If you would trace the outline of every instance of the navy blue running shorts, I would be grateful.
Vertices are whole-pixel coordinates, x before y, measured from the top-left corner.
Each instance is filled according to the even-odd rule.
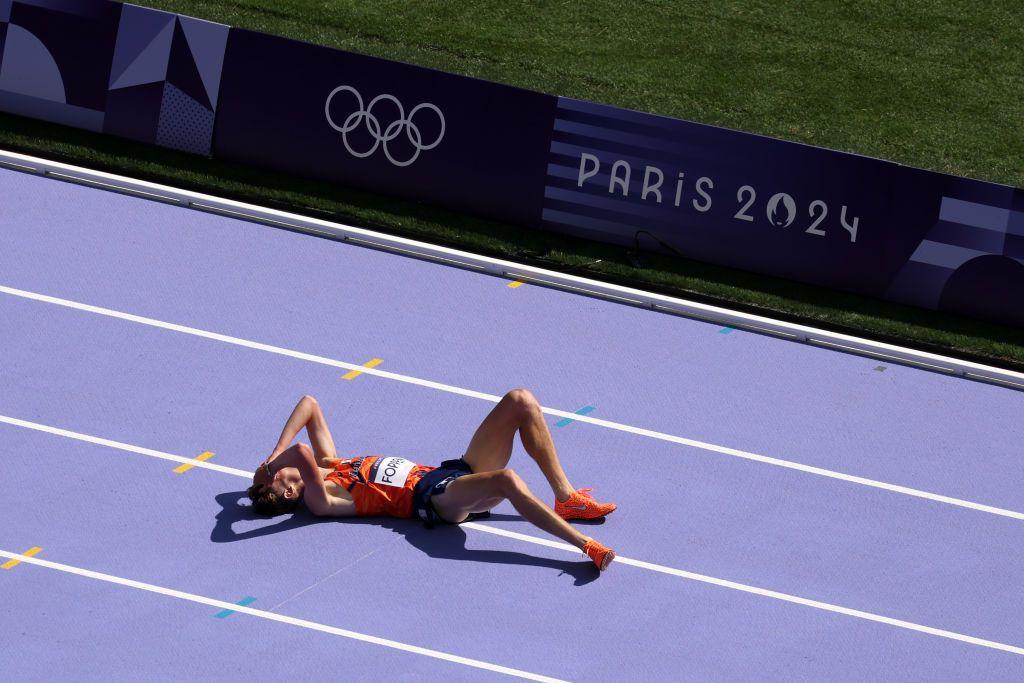
[[[473,473],[472,469],[462,458],[443,461],[437,468],[425,474],[415,486],[413,492],[413,516],[418,518],[430,527],[440,523],[449,523],[438,515],[431,501],[431,497],[442,494],[451,482],[462,476]],[[483,515],[471,515],[470,519],[477,518]]]

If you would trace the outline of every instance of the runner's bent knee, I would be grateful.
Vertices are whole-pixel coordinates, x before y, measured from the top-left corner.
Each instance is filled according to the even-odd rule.
[[[518,417],[523,417],[528,415],[534,411],[539,405],[536,399],[529,390],[522,388],[517,388],[506,393],[505,398],[512,409]]]
[[[514,470],[508,468],[496,471],[494,476],[496,493],[506,498],[523,490],[526,486]]]

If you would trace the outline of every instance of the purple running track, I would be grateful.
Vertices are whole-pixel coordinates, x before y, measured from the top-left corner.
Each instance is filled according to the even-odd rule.
[[[1024,511],[1020,392],[739,331],[530,285],[512,289],[501,279],[237,220],[10,171],[0,171],[6,202],[0,229],[0,285],[357,364],[381,357],[380,370],[496,395],[518,386],[530,388],[544,405],[568,411],[594,406],[588,416],[1014,511]],[[39,558],[230,602],[255,597],[250,607],[560,679],[969,678],[1021,679],[1024,656],[618,563],[599,577],[583,556],[466,527],[424,528],[413,520],[253,519],[244,504],[244,478],[200,468],[175,475],[177,463],[0,422],[7,481],[0,550],[17,553],[39,545]],[[570,478],[621,509],[585,531],[630,558],[1019,647],[1024,646],[1024,520],[930,500],[578,421],[560,428],[548,420]],[[368,374],[342,381],[346,370],[2,292],[0,296],[0,415],[186,457],[213,450],[211,463],[249,471],[268,453],[291,406],[305,392],[319,397],[341,454],[388,453],[428,463],[459,456],[491,402]],[[220,609],[24,563],[0,573],[0,668],[16,678],[269,676],[422,679],[505,678],[499,673],[237,613],[217,619]],[[504,503],[484,525],[545,539]],[[552,496],[518,442],[511,464],[542,498]]]

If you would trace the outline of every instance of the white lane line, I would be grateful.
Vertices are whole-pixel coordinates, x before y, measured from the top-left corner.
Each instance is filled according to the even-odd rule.
[[[10,552],[0,549],[0,556],[75,575],[150,592],[248,615],[399,650],[450,662],[534,681],[549,683],[567,683],[559,679],[452,654],[340,628],[320,623],[236,604],[229,602],[73,566]]]
[[[0,415],[0,422],[77,440],[175,462],[191,464],[198,467],[252,479],[253,473],[248,471],[197,460],[107,439],[3,415]]]
[[[1020,655],[1024,655],[1024,648],[858,610],[701,574],[617,555],[615,562],[682,578],[709,584],[875,622]],[[536,537],[475,522],[464,522],[461,526],[487,533],[578,554],[580,549],[560,541]],[[114,448],[127,445],[60,429],[48,428],[40,431],[62,436],[70,435],[81,440],[105,445],[116,444]],[[137,453],[162,458],[170,455],[130,445],[126,450]],[[0,416],[0,421],[19,426],[34,428],[36,424]],[[227,473],[249,478],[251,474],[241,470],[223,468]],[[236,604],[224,602],[225,608],[239,611]]]
[[[1024,521],[1024,513],[917,489],[727,447],[562,410],[544,407],[544,413],[667,442],[679,444],[734,457],[937,502]],[[293,350],[204,330],[0,285],[0,293],[88,312],[146,325],[343,369],[357,370],[361,373],[491,402],[500,401],[500,396],[454,386]]]
[[[1024,648],[941,629],[793,595],[675,568],[617,555],[613,564],[623,564],[743,592],[888,625],[1024,656]],[[497,528],[475,522],[465,522],[460,525],[489,533],[579,554],[578,549],[568,544]]]

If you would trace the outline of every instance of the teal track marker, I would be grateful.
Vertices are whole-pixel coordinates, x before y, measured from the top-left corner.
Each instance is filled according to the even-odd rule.
[[[724,327],[719,330],[720,335],[721,334],[728,334],[734,331],[734,328],[728,327]]]
[[[595,410],[595,406],[591,406],[587,405],[573,412],[576,414],[585,415]],[[563,427],[569,425],[576,420],[569,418],[565,418],[556,423],[555,427]]]
[[[256,600],[256,598],[251,596],[247,596],[242,599],[234,603],[241,606],[246,606],[250,604]],[[223,619],[235,613],[235,611],[229,609],[225,609],[215,615],[215,618]]]

